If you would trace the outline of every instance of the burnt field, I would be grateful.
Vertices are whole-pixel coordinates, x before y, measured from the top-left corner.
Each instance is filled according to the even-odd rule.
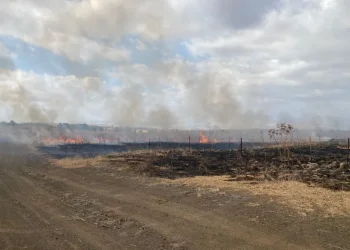
[[[205,144],[195,143],[191,144],[181,143],[128,143],[116,145],[96,144],[70,144],[38,147],[39,151],[54,158],[59,159],[70,157],[79,157],[86,158],[109,154],[108,158],[121,161],[134,166],[134,170],[141,170],[152,176],[165,177],[170,179],[183,177],[221,175],[230,175],[233,181],[277,181],[281,180],[298,181],[335,190],[343,190],[350,191],[350,167],[348,161],[349,151],[340,145],[325,143],[321,144],[292,146],[286,148],[267,146],[265,147],[257,143],[245,143],[242,149],[240,143],[221,143]]]
[[[167,150],[180,149],[203,150],[231,150],[240,148],[240,143],[190,143],[164,142],[147,142],[143,143],[130,143],[108,144],[95,144],[89,143],[73,144],[51,145],[42,145],[37,147],[40,152],[49,155],[54,158],[77,157],[94,157],[100,155],[104,155],[109,154],[115,152],[130,152],[140,150]],[[261,146],[263,143],[245,143],[244,146],[249,147]]]

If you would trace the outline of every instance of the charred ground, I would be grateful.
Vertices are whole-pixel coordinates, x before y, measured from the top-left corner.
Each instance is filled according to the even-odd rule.
[[[350,172],[349,151],[343,144],[328,143],[292,146],[287,148],[268,146],[264,147],[257,143],[244,144],[245,148],[241,150],[240,144],[227,144],[222,143],[212,144],[187,144],[158,142],[151,144],[146,143],[136,144],[105,145],[93,144],[77,144],[53,146],[39,146],[39,151],[55,158],[78,157],[94,157],[98,155],[110,155],[106,157],[111,161],[132,165],[134,170],[148,173],[152,176],[175,178],[202,175],[232,175],[232,181],[246,180],[251,181],[265,181],[288,180],[300,181],[308,184],[312,184],[331,189],[350,191]],[[114,152],[119,154],[110,154]]]

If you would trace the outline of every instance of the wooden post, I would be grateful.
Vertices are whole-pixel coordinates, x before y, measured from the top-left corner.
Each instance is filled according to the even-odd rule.
[[[312,159],[311,152],[311,136],[309,136],[309,161],[310,163]]]
[[[350,150],[350,138],[348,138],[348,142],[347,149],[348,152],[347,157],[347,166],[349,166],[349,162]]]

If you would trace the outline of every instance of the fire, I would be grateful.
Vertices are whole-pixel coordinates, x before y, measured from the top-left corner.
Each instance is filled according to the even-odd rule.
[[[82,137],[78,136],[74,137],[76,138],[70,138],[65,136],[61,136],[58,138],[44,138],[42,141],[43,144],[75,144],[79,144],[84,143],[84,139]]]
[[[200,133],[200,138],[199,142],[202,143],[208,143],[209,141],[207,137],[206,137],[202,131]]]

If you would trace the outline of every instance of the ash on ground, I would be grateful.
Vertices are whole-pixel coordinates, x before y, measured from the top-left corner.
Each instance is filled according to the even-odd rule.
[[[121,163],[129,165],[136,171],[142,172],[154,176],[168,178],[175,178],[188,177],[202,175],[231,175],[230,181],[251,181],[252,183],[263,181],[297,181],[334,190],[343,190],[350,191],[350,168],[348,162],[348,150],[332,145],[314,145],[310,150],[310,146],[299,146],[286,149],[270,147],[242,150],[175,150],[147,150],[135,152],[118,153],[107,157],[111,164],[116,164]]]

